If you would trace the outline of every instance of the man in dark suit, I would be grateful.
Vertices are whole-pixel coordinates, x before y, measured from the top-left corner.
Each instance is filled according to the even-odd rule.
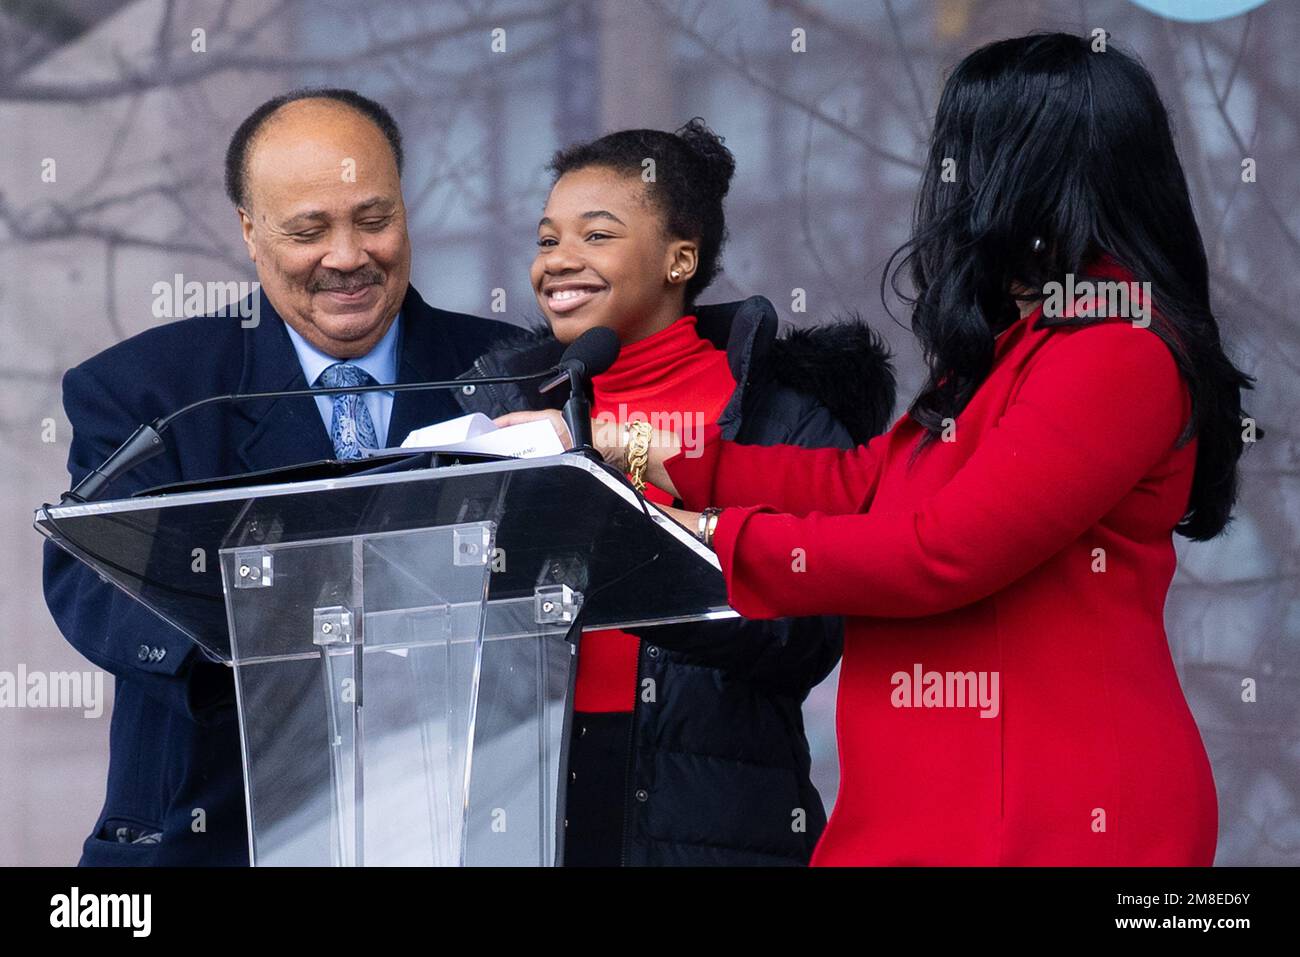
[[[100,353],[64,375],[64,405],[74,431],[68,465],[73,485],[106,458],[138,425],[201,398],[223,394],[455,378],[512,326],[431,308],[409,284],[410,247],[400,186],[401,139],[384,107],[347,90],[317,90],[276,98],[254,112],[235,133],[227,156],[226,180],[261,287],[252,317],[195,317],[154,328]],[[82,654],[117,678],[106,802],[80,860],[87,865],[248,864],[248,841],[233,684],[229,669],[206,659],[188,639],[61,550],[45,545],[46,600],[63,634]],[[166,483],[242,473],[329,458],[356,458],[362,446],[398,445],[411,429],[461,414],[449,392],[407,391],[333,397],[283,399],[203,407],[172,425],[166,451],[118,479],[105,495],[116,498]]]

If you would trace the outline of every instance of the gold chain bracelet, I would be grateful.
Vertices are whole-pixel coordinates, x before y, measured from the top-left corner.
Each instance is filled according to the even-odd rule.
[[[639,492],[644,493],[646,485],[644,477],[648,466],[650,445],[653,429],[648,421],[634,421],[627,425],[628,439],[626,449],[626,470],[630,477],[633,487]]]

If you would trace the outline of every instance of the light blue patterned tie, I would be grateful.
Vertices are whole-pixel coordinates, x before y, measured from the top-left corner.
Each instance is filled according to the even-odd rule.
[[[363,448],[376,449],[379,444],[374,424],[364,400],[365,393],[353,393],[333,396],[333,402],[330,435],[337,459],[355,459],[361,457]],[[316,386],[325,388],[350,387],[376,384],[374,379],[360,367],[346,363],[338,363],[326,368],[317,379]]]

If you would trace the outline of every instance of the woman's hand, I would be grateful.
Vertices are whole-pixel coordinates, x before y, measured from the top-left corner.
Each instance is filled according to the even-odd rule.
[[[564,449],[569,451],[573,446],[573,440],[561,413],[557,410],[538,410],[534,411],[522,411],[508,413],[493,419],[493,423],[499,428],[522,424],[543,419],[549,421],[555,430]]]
[[[663,465],[681,450],[681,441],[672,431],[656,430],[651,435],[645,481],[675,496],[677,492]],[[627,467],[626,437],[624,427],[608,417],[592,419],[592,445],[607,464],[624,471]],[[561,413],[556,409],[511,412],[495,418],[493,422],[499,428],[545,419],[552,424],[565,450],[573,448],[573,439]]]
[[[565,450],[573,448],[573,440],[563,416],[557,409],[512,412],[493,419],[495,426],[501,428],[543,419],[551,423]],[[623,450],[619,441],[619,429],[610,426],[608,422],[601,422],[592,419],[593,446],[606,463],[620,468],[624,465]]]

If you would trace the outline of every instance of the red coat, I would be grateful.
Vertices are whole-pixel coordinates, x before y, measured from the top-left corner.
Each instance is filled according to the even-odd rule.
[[[887,433],[852,451],[744,446],[718,440],[715,429],[694,459],[679,453],[667,467],[687,506],[726,505],[714,538],[733,608],[750,619],[839,613],[847,617],[837,713],[841,784],[833,814],[812,861],[813,865],[1210,865],[1215,851],[1218,808],[1210,765],[1172,664],[1162,614],[1176,561],[1171,532],[1187,509],[1197,442],[1175,447],[1191,409],[1189,393],[1166,346],[1152,332],[1121,320],[1083,328],[1032,329],[1037,313],[1015,322],[997,338],[994,368],[957,420],[952,441],[936,442],[907,464],[922,429],[906,415]]]

